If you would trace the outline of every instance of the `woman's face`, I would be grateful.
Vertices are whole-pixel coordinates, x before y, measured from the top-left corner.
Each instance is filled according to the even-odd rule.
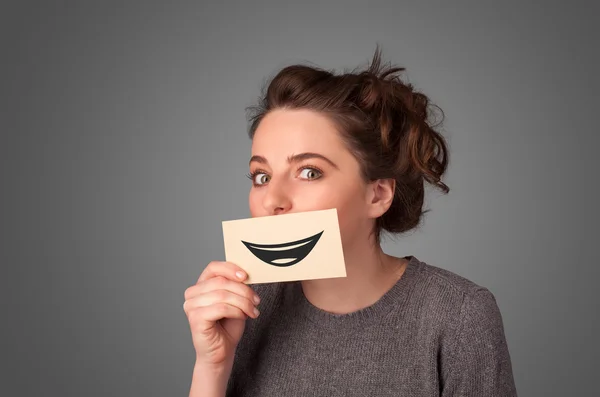
[[[252,217],[256,217],[325,209],[337,208],[343,246],[346,247],[371,230],[373,219],[370,190],[361,177],[359,163],[347,148],[330,120],[321,114],[308,110],[291,110],[277,109],[267,114],[257,128],[252,145],[252,155],[249,166],[252,185],[249,195],[249,206]]]

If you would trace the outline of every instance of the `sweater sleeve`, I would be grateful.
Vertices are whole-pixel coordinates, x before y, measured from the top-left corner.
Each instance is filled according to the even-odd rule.
[[[456,327],[456,337],[451,340],[447,350],[448,356],[442,369],[442,384],[441,397],[517,397],[513,376],[511,360],[506,342],[502,317],[494,296],[487,288],[481,288],[474,293],[465,296]]]

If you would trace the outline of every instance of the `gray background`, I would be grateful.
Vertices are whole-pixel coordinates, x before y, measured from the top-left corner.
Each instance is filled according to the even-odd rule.
[[[214,1],[211,6],[191,1],[188,6],[86,2],[1,3],[0,20],[2,44],[0,141],[2,302],[0,396],[182,396],[188,393],[194,356],[187,320],[182,309],[183,293],[209,261],[224,259],[220,221],[248,216],[246,175],[250,144],[246,134],[245,106],[253,104],[265,79],[287,64],[306,61],[331,69],[347,69],[366,64],[379,42],[387,60],[408,68],[407,78],[446,112],[444,132],[451,146],[451,163],[446,180],[452,190],[447,197],[433,191],[427,202],[429,213],[421,230],[384,245],[388,253],[416,256],[428,263],[456,272],[492,290],[502,311],[518,390],[521,396],[587,396],[596,393],[598,345],[598,221],[595,157],[598,140],[598,6],[591,2],[474,2],[387,2],[302,3]]]

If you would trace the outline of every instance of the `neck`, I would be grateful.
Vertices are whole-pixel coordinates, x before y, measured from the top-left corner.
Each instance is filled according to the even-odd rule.
[[[363,244],[352,243],[347,245],[352,249],[344,249],[347,277],[343,278],[334,278],[302,281],[302,289],[308,301],[315,306],[325,311],[336,314],[345,314],[357,311],[372,305],[380,299],[399,279],[402,275],[408,262],[406,259],[393,257],[384,253],[380,245],[371,240],[363,239]]]

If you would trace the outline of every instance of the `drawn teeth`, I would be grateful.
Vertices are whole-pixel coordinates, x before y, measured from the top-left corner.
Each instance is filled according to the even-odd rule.
[[[267,247],[265,248],[258,245],[252,245],[252,248],[265,250],[274,251],[284,251],[289,249],[293,249],[310,243],[310,241],[308,241],[298,244],[291,245],[283,247]]]
[[[266,263],[274,266],[283,267],[291,266],[301,261],[311,252],[323,233],[323,231],[307,238],[287,243],[277,244],[258,244],[241,241],[257,258]]]

